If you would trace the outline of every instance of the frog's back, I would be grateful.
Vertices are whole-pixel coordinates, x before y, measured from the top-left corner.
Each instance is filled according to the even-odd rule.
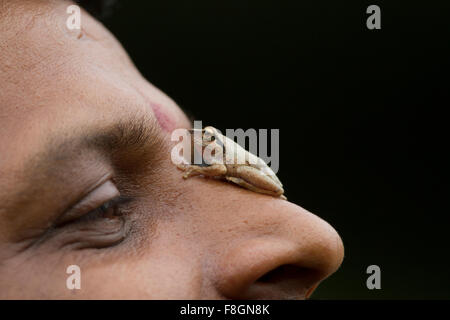
[[[225,136],[224,137],[224,151],[226,164],[230,171],[234,171],[238,166],[250,166],[255,168],[271,178],[272,180],[276,182],[281,186],[282,186],[281,182],[271,168],[266,164],[264,160],[246,150],[241,146],[232,140]]]

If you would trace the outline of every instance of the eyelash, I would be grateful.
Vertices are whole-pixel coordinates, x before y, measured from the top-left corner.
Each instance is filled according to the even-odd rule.
[[[120,217],[122,214],[122,205],[123,205],[131,200],[129,197],[118,196],[104,203],[99,207],[89,212],[77,220],[82,221],[87,221],[96,220],[101,218],[105,218]],[[113,212],[108,212],[111,211]]]

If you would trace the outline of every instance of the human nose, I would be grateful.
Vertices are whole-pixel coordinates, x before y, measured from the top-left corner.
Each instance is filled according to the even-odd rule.
[[[223,296],[234,299],[303,299],[308,298],[320,282],[337,270],[342,262],[344,253],[342,240],[334,229],[327,223],[315,215],[292,203],[277,199],[264,200],[264,204],[258,208],[258,214],[247,220],[252,236],[244,236],[241,241],[235,241],[226,248],[216,266],[221,275],[216,283],[218,290]],[[255,210],[253,201],[246,205],[242,204],[240,211]]]

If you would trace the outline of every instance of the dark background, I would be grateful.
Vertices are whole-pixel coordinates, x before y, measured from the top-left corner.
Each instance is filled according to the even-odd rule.
[[[445,153],[448,148],[448,118],[445,111],[449,107],[450,7],[447,1],[340,1],[188,0],[119,1],[112,15],[103,22],[120,40],[144,76],[174,99],[178,104],[204,123],[223,130],[227,128],[280,128],[280,169],[278,174],[290,200],[321,216],[338,230],[346,246],[346,256],[341,269],[322,285],[312,297],[318,299],[365,299],[450,298],[449,239],[449,185],[444,170],[448,163]],[[371,3],[381,6],[382,30],[366,29],[366,9]],[[371,263],[381,267],[381,290],[368,290],[366,269]]]

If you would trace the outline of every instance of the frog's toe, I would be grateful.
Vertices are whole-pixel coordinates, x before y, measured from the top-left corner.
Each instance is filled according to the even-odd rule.
[[[193,170],[191,169],[187,169],[185,173],[183,174],[183,178],[186,179],[190,177],[192,174],[193,176]]]
[[[186,170],[187,166],[186,164],[182,163],[176,165],[178,169],[182,170]]]

